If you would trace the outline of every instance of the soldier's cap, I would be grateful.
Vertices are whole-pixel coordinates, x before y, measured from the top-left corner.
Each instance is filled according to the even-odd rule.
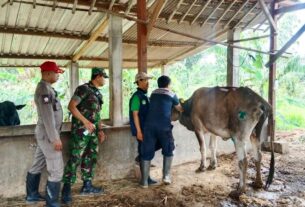
[[[101,68],[95,67],[93,68],[92,69],[92,75],[100,75],[104,77],[105,78],[109,78],[109,77],[106,73],[104,68]]]
[[[60,69],[55,62],[49,61],[47,61],[45,62],[40,65],[41,71],[41,72],[48,71],[52,71],[56,73],[64,73],[64,70]]]
[[[135,78],[135,82],[133,83],[136,83],[140,80],[145,80],[150,79],[153,77],[151,76],[150,76],[144,72],[140,72],[136,74]]]

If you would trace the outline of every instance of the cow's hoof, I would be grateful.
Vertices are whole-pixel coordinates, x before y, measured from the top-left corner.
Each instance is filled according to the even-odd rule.
[[[255,189],[262,189],[263,187],[264,186],[262,181],[256,181],[252,183],[251,186]]]
[[[211,171],[216,169],[216,166],[214,166],[210,165],[207,169],[207,170]]]
[[[242,192],[238,190],[233,190],[235,191],[231,191],[229,195],[229,197],[235,200],[239,200],[239,199],[242,194]]]
[[[197,169],[196,168],[196,173],[201,173],[205,171],[205,167],[201,166]]]

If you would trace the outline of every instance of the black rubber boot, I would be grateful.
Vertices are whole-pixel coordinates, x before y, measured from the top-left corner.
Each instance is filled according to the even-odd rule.
[[[32,174],[28,172],[27,174],[26,181],[26,202],[30,204],[31,203],[35,203],[40,201],[44,201],[46,199],[42,196],[41,196],[39,192],[38,193],[39,187],[41,174]]]
[[[90,194],[102,194],[104,193],[104,189],[99,187],[94,187],[92,184],[91,180],[87,180],[89,181],[84,181],[83,186],[80,193],[83,195]]]
[[[141,160],[140,164],[141,172],[141,179],[140,184],[142,188],[148,188],[148,182],[150,167],[150,161]]]
[[[148,185],[156,185],[158,182],[154,180],[149,176],[148,179]]]
[[[171,168],[173,157],[174,156],[168,157],[164,156],[163,159],[163,183],[167,185],[171,184],[170,170]]]
[[[61,200],[63,204],[67,205],[71,204],[72,200],[71,191],[71,184],[69,183],[64,183],[64,185],[62,189],[62,195]]]
[[[59,200],[59,196],[61,183],[59,182],[55,182],[47,181],[46,190],[46,207],[60,207]]]

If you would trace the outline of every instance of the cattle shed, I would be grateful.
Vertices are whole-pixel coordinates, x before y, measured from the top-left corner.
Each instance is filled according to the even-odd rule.
[[[149,68],[160,68],[162,74],[166,74],[168,65],[218,44],[226,46],[228,51],[227,72],[227,86],[238,86],[238,50],[246,50],[265,54],[270,56],[270,62],[265,66],[270,68],[269,87],[269,103],[274,106],[275,100],[274,88],[276,68],[276,59],[282,55],[285,51],[304,31],[304,26],[280,49],[276,48],[277,21],[283,14],[305,8],[305,4],[297,1],[287,0],[184,0],[9,0],[0,0],[0,67],[38,67],[44,60],[52,60],[57,62],[59,66],[69,68],[70,86],[71,93],[79,84],[79,68],[104,67],[109,69],[110,79],[110,119],[106,121],[110,126],[105,130],[109,138],[101,147],[97,170],[97,176],[101,179],[114,179],[129,176],[134,170],[133,160],[136,152],[136,144],[129,131],[129,126],[124,124],[122,108],[122,69],[138,68],[138,71],[145,71]],[[7,197],[24,193],[24,181],[27,169],[31,165],[35,146],[34,132],[35,124],[26,126],[6,127],[0,127],[0,152],[1,158],[0,182],[1,196]],[[177,158],[174,164],[179,164],[199,158],[198,146],[194,135],[176,122],[174,132],[177,145]],[[238,44],[242,41],[249,41],[260,38],[270,38],[270,51],[264,51],[243,47]],[[240,32],[247,29],[264,30],[270,28],[270,35],[240,39]],[[219,142],[220,153],[234,151],[233,143],[226,144]],[[65,146],[69,136],[70,124],[65,122],[63,129],[62,136]],[[274,134],[274,117],[269,120],[271,139]],[[184,142],[184,137],[192,137],[188,143]]]

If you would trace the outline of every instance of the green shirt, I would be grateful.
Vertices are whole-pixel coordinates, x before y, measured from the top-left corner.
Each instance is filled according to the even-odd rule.
[[[131,111],[139,111],[140,109],[140,98],[136,95],[135,94],[131,101]]]

